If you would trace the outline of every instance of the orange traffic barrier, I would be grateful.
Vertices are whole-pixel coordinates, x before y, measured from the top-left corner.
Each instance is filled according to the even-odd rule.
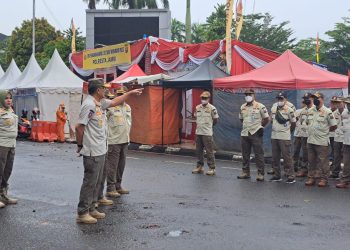
[[[57,141],[57,123],[55,122],[49,122],[50,139],[51,143],[53,141]]]
[[[44,125],[42,121],[37,121],[37,134],[35,138],[35,141],[42,142],[44,141],[44,128],[43,124]]]
[[[43,141],[51,142],[50,141],[50,127],[49,122],[45,121],[42,121],[43,129]]]
[[[35,139],[37,135],[37,121],[32,121],[31,126],[31,131],[30,140],[35,141]]]

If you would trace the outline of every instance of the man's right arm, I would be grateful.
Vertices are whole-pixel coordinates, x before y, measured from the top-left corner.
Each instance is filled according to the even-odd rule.
[[[85,127],[85,125],[81,124],[77,124],[75,129],[76,131],[76,138],[78,149],[77,148],[77,153],[79,153],[81,151],[83,143],[83,139]]]

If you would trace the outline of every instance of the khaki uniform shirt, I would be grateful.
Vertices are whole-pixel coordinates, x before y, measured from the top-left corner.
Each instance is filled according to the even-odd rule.
[[[108,144],[121,144],[128,143],[130,142],[130,138],[131,120],[132,122],[131,113],[131,109],[129,105],[127,104],[122,104],[124,105],[119,105],[115,107],[109,108],[107,112],[108,134]]]
[[[239,119],[244,121],[243,122],[242,127],[241,136],[249,136],[249,134],[254,135],[259,129],[263,128],[262,125],[262,120],[269,117],[268,111],[264,105],[256,101],[252,101],[254,102],[250,105],[247,105],[247,103],[243,104],[241,107],[239,115]]]
[[[110,107],[111,101],[106,99],[101,100],[101,103],[97,103],[95,99],[90,94],[82,104],[78,123],[84,125],[85,125],[83,140],[83,147],[79,154],[86,156],[100,156],[106,154],[107,150],[107,128],[106,113],[106,109]]]
[[[329,144],[329,131],[330,127],[338,125],[333,115],[331,110],[324,106],[319,109],[318,111],[316,107],[310,109],[307,122],[308,122],[308,132],[309,136],[307,142],[311,144],[323,146],[328,146]]]
[[[345,109],[342,114],[342,126],[341,128],[344,134],[344,138],[343,143],[345,145],[350,145],[350,112],[346,109]]]
[[[303,137],[307,138],[308,136],[308,127],[307,122],[308,110],[310,110],[306,107],[305,107],[301,109],[297,109],[299,110],[295,111],[295,115],[297,119],[295,132],[294,135],[296,137]]]
[[[196,135],[200,135],[211,136],[213,135],[213,119],[215,119],[219,118],[216,108],[212,105],[208,103],[205,107],[201,104],[196,107],[196,110],[194,115],[196,118],[196,122],[197,126],[196,131]]]
[[[335,134],[334,139],[335,142],[343,142],[344,138],[344,133],[342,129],[342,124],[343,126],[342,119],[342,115],[339,111],[338,108],[337,110],[333,112],[334,117],[337,123],[337,128],[334,133]]]
[[[18,132],[18,117],[11,108],[9,111],[2,108],[0,108],[0,146],[5,147],[14,148],[16,145],[16,139]]]
[[[286,104],[288,107],[292,108],[295,113],[296,110],[296,106],[295,108],[294,104],[290,103],[292,102],[287,101]],[[275,102],[272,107],[273,108],[277,108],[278,106],[277,102],[276,104]]]
[[[289,121],[284,124],[280,124],[276,119],[276,115],[278,104],[274,105],[273,106],[271,110],[272,114],[272,130],[271,139],[286,140],[291,140],[291,123],[296,122],[295,114],[293,109],[286,104],[279,110],[284,119],[289,120]]]

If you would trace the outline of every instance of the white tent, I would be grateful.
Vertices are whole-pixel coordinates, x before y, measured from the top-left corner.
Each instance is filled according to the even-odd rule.
[[[37,101],[41,114],[40,119],[46,121],[56,121],[56,111],[60,103],[64,103],[66,107],[66,111],[68,112],[68,117],[73,126],[77,121],[80,109],[80,105],[82,92],[83,82],[80,78],[70,71],[61,58],[57,50],[55,50],[48,64],[41,74],[29,82],[25,83],[25,89],[22,88],[17,91],[19,92],[30,89],[35,89],[35,95],[37,95]]]
[[[35,89],[26,89],[20,90],[17,88],[25,88],[26,84],[33,80],[35,78],[42,73],[42,70],[38,64],[33,53],[26,67],[20,77],[15,80],[11,85],[13,89],[15,108],[17,114],[20,115],[22,111],[26,109],[30,112],[34,107],[38,107],[38,102],[36,93]]]
[[[26,84],[30,82],[37,77],[42,73],[42,70],[36,60],[34,54],[32,54],[28,63],[21,76],[14,81],[12,85],[14,89],[15,88],[26,88]]]
[[[0,89],[10,89],[12,88],[10,85],[11,83],[19,77],[20,77],[21,73],[14,60],[13,58],[6,72],[0,80]]]
[[[2,68],[0,64],[0,78],[3,77],[4,73],[4,72]]]

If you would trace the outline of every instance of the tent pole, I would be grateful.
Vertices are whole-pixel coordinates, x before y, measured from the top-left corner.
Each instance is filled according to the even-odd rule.
[[[165,100],[164,101],[165,94],[165,90],[163,85],[162,90],[162,146],[164,146],[164,112]]]

